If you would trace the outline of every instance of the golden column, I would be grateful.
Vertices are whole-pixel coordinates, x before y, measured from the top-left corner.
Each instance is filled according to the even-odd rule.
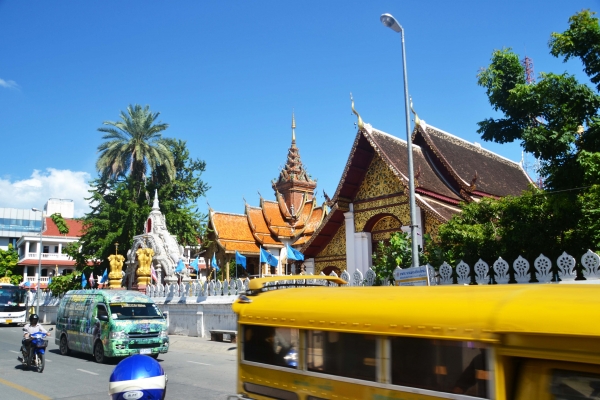
[[[153,249],[149,248],[139,248],[136,252],[138,260],[138,268],[136,272],[137,278],[138,288],[144,288],[151,283],[151,272],[150,268],[154,254]]]
[[[121,287],[122,277],[122,271],[123,263],[125,259],[122,255],[118,254],[118,243],[115,243],[115,254],[108,257],[109,261],[110,268],[109,279],[109,289],[118,289]]]

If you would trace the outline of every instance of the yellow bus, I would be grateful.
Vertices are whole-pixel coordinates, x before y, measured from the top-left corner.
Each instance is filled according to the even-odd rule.
[[[411,287],[307,287],[276,290],[266,285],[282,277],[251,280],[248,293],[236,300],[232,308],[238,315],[238,399],[284,399],[288,400],[359,399],[387,400],[396,399],[549,399],[563,400],[600,399],[600,292],[595,285],[559,285],[547,284]],[[320,277],[332,283],[344,284],[339,278]],[[296,276],[292,279],[317,278]]]

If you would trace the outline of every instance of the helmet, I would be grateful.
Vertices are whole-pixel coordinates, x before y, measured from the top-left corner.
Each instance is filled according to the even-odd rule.
[[[167,377],[163,369],[159,363],[151,357],[144,355],[132,355],[119,362],[112,372],[109,382],[109,394],[112,400],[164,400],[166,393]]]
[[[34,313],[35,314],[31,314],[29,318],[30,324],[37,324],[39,320],[39,316],[38,315]]]

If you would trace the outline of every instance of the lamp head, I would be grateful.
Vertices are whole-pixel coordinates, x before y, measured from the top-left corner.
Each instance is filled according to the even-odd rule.
[[[386,13],[381,15],[380,19],[384,26],[385,26],[393,30],[398,33],[402,31],[402,28],[395,18],[390,14]]]
[[[42,211],[36,208],[32,208],[30,209],[34,212],[39,212]]]

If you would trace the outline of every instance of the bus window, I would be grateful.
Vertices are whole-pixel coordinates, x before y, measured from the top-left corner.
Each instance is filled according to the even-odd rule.
[[[480,343],[443,340],[438,340],[404,337],[391,337],[391,371],[393,384],[442,392],[462,394],[484,398],[488,398],[488,383],[492,372],[488,370],[487,361],[488,356],[486,347]]]
[[[307,331],[307,367],[309,371],[319,372],[333,375],[372,381],[376,381],[376,338],[371,335],[326,331]]]
[[[244,360],[283,367],[298,368],[298,349],[299,333],[297,329],[283,328],[278,328],[266,326],[244,325]]]
[[[554,395],[553,399],[558,400],[575,400],[600,399],[600,375],[575,371],[557,370],[552,371],[551,393]]]

